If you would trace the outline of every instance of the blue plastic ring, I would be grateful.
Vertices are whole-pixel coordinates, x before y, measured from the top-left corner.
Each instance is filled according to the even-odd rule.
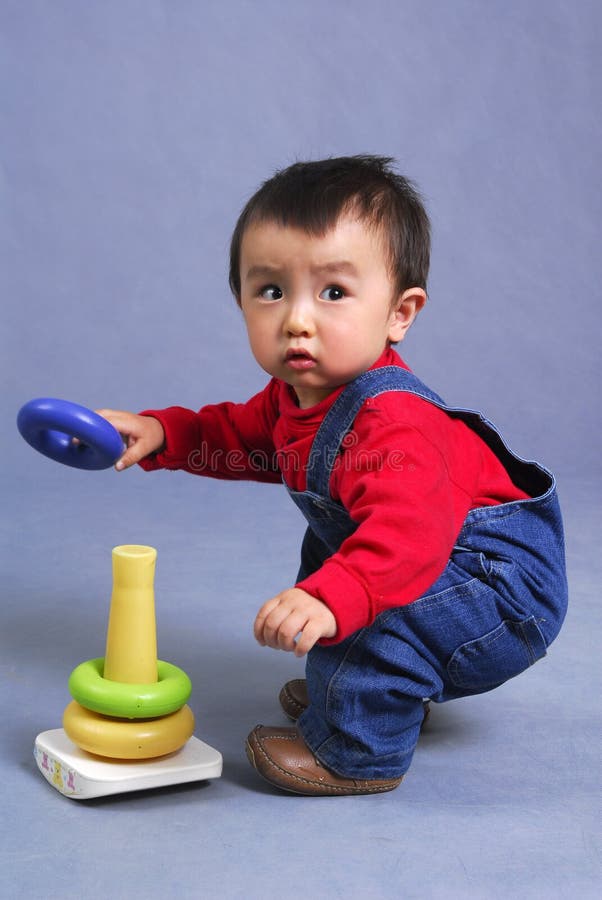
[[[106,419],[85,407],[68,401],[52,398],[40,398],[32,400],[21,408],[17,417],[17,427],[23,438],[40,453],[62,464],[86,470],[97,470],[111,467],[122,455],[124,447],[120,434]],[[77,438],[80,443],[74,444],[72,438]]]

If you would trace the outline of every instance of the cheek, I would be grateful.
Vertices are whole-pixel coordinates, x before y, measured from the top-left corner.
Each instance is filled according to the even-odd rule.
[[[249,340],[253,340],[254,336],[262,331],[261,330],[260,325],[258,321],[257,316],[250,313],[244,313],[244,319],[245,325],[249,339]]]
[[[246,323],[248,339],[252,352],[257,356],[263,356],[269,349],[271,343],[268,331],[267,323],[253,319],[247,319]]]
[[[330,337],[333,343],[336,343],[342,353],[351,352],[357,353],[366,348],[370,341],[370,330],[366,328],[365,323],[361,320],[356,319],[354,320],[349,319],[336,323],[330,330]]]

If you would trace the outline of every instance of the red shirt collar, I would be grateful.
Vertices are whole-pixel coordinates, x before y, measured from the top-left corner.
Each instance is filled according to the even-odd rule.
[[[347,385],[342,385],[317,404],[303,409],[299,407],[293,387],[281,381],[280,408],[281,414],[310,424],[316,421],[321,421],[328,410]],[[369,369],[374,369],[386,366],[399,366],[406,369],[410,369],[392,346],[387,346],[381,355]]]

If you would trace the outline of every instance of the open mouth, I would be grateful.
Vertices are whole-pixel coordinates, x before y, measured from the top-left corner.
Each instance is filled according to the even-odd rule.
[[[285,356],[285,363],[292,368],[301,369],[305,369],[313,367],[316,363],[316,361],[308,351],[302,348],[292,349],[288,350]]]
[[[285,358],[287,361],[291,359],[305,359],[314,360],[310,353],[306,350],[302,348],[296,349],[289,349],[286,354]]]

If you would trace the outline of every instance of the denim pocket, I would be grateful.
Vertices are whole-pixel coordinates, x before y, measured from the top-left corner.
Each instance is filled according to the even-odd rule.
[[[522,672],[546,655],[546,643],[534,617],[532,616],[522,621],[503,620],[495,629],[476,639],[463,644],[454,652],[447,666],[449,676],[456,687],[475,692],[485,691],[499,685]]]

